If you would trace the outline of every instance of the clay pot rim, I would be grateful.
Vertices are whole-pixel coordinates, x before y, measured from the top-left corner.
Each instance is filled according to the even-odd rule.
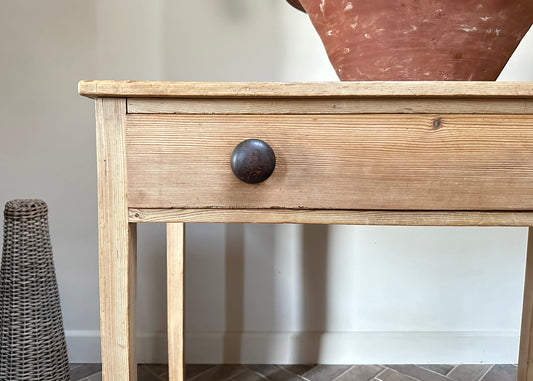
[[[286,0],[290,5],[299,10],[305,13],[306,13],[305,9],[303,7],[299,1],[300,0]]]

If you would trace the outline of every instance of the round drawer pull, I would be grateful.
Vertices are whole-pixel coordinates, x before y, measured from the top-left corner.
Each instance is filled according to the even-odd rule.
[[[239,180],[249,184],[255,184],[266,180],[273,172],[275,167],[276,161],[274,152],[270,146],[264,141],[257,139],[248,139],[238,144],[234,149],[231,155],[231,167],[233,172]]]

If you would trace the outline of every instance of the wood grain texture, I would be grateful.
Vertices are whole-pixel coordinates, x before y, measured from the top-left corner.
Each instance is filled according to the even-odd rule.
[[[501,99],[452,98],[444,102],[437,98],[428,98],[420,99],[412,98],[392,97],[379,99],[369,98],[306,98],[288,99],[278,98],[266,99],[262,98],[244,99],[201,99],[179,98],[170,99],[152,98],[129,98],[127,102],[128,113],[153,114],[330,114],[369,113],[445,113],[464,114],[473,113],[496,114],[533,114],[533,98]]]
[[[259,209],[137,209],[131,208],[129,212],[130,222],[147,223],[162,223],[175,222],[198,223],[273,223],[367,225],[425,226],[529,226],[533,224],[533,212],[482,212],[476,211],[468,212],[446,211],[360,211],[338,210],[281,210]]]
[[[533,210],[533,115],[415,115],[403,114],[349,115],[146,115],[128,114],[127,121],[128,202],[130,208],[235,208],[393,210]],[[254,185],[245,184],[236,179],[229,168],[229,158],[234,147],[241,141],[250,138],[262,139],[275,150],[277,164],[273,175],[263,183]]]
[[[136,224],[129,224],[126,194],[126,166],[125,127],[126,103],[125,99],[109,99],[97,98],[96,103],[98,194],[99,264],[100,309],[102,360],[102,373],[104,381],[136,381],[137,371],[135,352],[136,252]]]
[[[86,80],[78,82],[78,93],[91,98],[100,97],[164,97],[193,98],[246,97],[250,98],[259,97],[267,98],[302,97],[398,97],[483,97],[506,98],[520,98],[533,96],[533,84],[526,82],[475,82],[471,81],[463,82],[456,81],[442,82],[418,82],[414,81],[398,82],[346,82],[312,83],[232,82],[183,82],[137,81]]]
[[[526,258],[526,263],[524,289],[524,295],[522,313],[521,332],[519,352],[519,360],[517,381],[529,381],[533,380],[533,294],[533,230],[532,225],[529,228],[527,249]]]
[[[184,280],[184,223],[167,223],[167,319],[168,351],[169,381],[184,381],[184,376]]]

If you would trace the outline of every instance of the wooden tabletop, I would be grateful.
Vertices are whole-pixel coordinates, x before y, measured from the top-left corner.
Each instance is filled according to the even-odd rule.
[[[464,98],[490,97],[499,98],[533,98],[533,82],[410,82],[311,82],[303,83],[299,82],[289,83],[265,82],[185,82],[139,81],[90,80],[81,80],[78,85],[79,94],[90,98],[103,97],[148,97],[171,98],[229,98],[246,97],[269,98],[316,97],[406,97],[447,98],[451,97]]]

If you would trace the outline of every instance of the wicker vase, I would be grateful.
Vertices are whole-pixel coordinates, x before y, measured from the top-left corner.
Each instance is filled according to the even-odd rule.
[[[48,380],[53,381],[70,380],[69,369],[58,290],[55,273],[48,224],[47,205],[43,200],[15,200],[7,203],[4,212],[4,236],[0,277],[0,381],[24,380],[41,381]]]
[[[297,8],[305,10],[321,38],[330,59],[340,79],[345,81],[378,80],[468,80],[491,81],[496,79],[533,22],[533,0],[527,0],[312,0],[286,0]]]

